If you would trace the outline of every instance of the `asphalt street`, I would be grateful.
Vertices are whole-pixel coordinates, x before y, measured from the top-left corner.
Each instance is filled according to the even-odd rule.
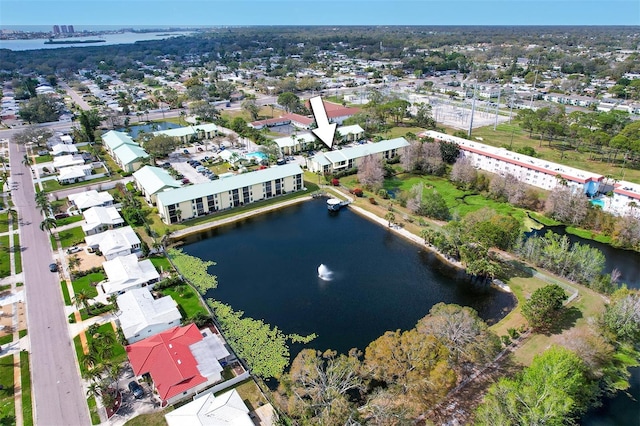
[[[19,214],[20,230],[20,242],[23,249],[22,253],[26,299],[26,309],[31,352],[31,361],[30,365],[34,406],[33,410],[35,424],[57,426],[70,425],[75,426],[91,424],[78,368],[75,359],[75,351],[69,335],[67,318],[64,313],[64,306],[58,274],[50,272],[48,266],[53,260],[48,234],[38,228],[43,218],[35,204],[31,171],[21,163],[26,148],[10,143],[11,177],[17,188],[12,191],[12,198]]]

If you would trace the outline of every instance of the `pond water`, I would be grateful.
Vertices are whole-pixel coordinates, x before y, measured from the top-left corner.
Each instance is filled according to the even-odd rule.
[[[170,122],[156,122],[152,123],[132,125],[127,128],[121,128],[116,130],[128,133],[135,140],[141,132],[150,133],[157,131],[165,130],[182,127],[180,125]]]
[[[626,392],[620,392],[613,398],[604,400],[602,407],[589,411],[579,423],[590,426],[615,426],[619,425],[632,426],[640,426],[640,372],[640,368],[631,368],[630,387]],[[622,273],[620,281],[627,284],[629,288],[640,288],[640,253],[634,251],[618,249],[611,246],[583,238],[567,233],[564,226],[548,226],[534,233],[543,234],[549,230],[561,235],[566,235],[574,243],[586,244],[602,251],[606,258],[604,273],[610,273],[615,267]]]
[[[206,295],[229,304],[236,310],[242,310],[247,315],[277,326],[286,333],[317,334],[318,338],[305,346],[322,350],[330,348],[343,353],[354,347],[361,349],[388,330],[410,329],[438,302],[455,303],[475,308],[482,318],[491,322],[498,320],[512,309],[514,302],[513,296],[488,286],[472,284],[460,271],[445,264],[431,253],[393,234],[389,230],[359,216],[346,208],[335,214],[327,211],[325,199],[306,202],[189,238],[183,248],[186,253],[203,259],[218,262],[209,272],[218,276],[219,286]],[[291,346],[292,358],[302,347]],[[317,274],[321,264],[325,265],[322,279]]]
[[[603,273],[610,273],[616,267],[621,273],[620,283],[626,283],[629,288],[640,288],[640,253],[633,251],[620,249],[592,240],[588,240],[566,232],[565,225],[559,225],[557,226],[546,226],[540,230],[533,231],[533,234],[544,235],[548,230],[560,235],[566,235],[572,243],[588,244],[590,246],[599,249],[604,255],[606,259],[605,265]]]

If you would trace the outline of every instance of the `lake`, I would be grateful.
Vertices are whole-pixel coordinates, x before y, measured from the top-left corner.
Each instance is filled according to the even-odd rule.
[[[218,276],[219,286],[206,295],[228,304],[249,316],[279,327],[284,333],[317,334],[318,338],[305,346],[322,350],[331,348],[345,354],[352,347],[363,349],[387,330],[410,329],[438,302],[454,303],[474,307],[487,322],[499,320],[513,308],[515,302],[512,295],[488,286],[472,284],[462,272],[442,262],[430,252],[395,235],[387,229],[365,219],[348,209],[343,209],[336,214],[327,212],[325,200],[320,198],[187,238],[183,250],[190,255],[217,262],[209,271]],[[318,278],[318,266],[324,263],[332,274],[332,281],[326,281]],[[294,357],[301,347],[291,346],[291,352]]]
[[[636,367],[629,370],[631,374],[630,381],[630,387],[627,392],[620,392],[613,398],[604,400],[602,407],[589,411],[581,420],[580,424],[587,426],[615,426],[619,425],[632,426],[640,426],[640,387],[640,368]],[[627,284],[629,288],[640,288],[640,253],[634,251],[618,249],[609,245],[586,239],[567,233],[564,226],[548,226],[534,233],[543,234],[548,230],[561,235],[566,235],[572,243],[586,244],[602,251],[606,258],[604,273],[610,273],[615,267],[622,273],[620,281]]]

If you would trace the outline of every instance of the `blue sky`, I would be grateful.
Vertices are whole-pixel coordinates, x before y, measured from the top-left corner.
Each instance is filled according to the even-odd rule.
[[[640,25],[640,0],[421,0],[251,0],[0,0],[0,27],[34,25],[72,24],[81,26],[102,25],[214,26],[221,25],[445,25]]]

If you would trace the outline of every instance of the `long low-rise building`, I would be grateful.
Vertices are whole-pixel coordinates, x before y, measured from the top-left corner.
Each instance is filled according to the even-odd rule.
[[[163,135],[179,139],[181,143],[189,143],[193,139],[202,137],[208,139],[215,137],[218,129],[216,125],[212,123],[176,128],[153,132],[152,135]]]
[[[326,174],[348,170],[357,167],[362,159],[368,155],[372,155],[380,159],[390,159],[402,154],[404,150],[410,144],[404,137],[376,142],[343,149],[325,152],[320,152],[306,160],[308,169],[314,172],[318,172]]]
[[[502,175],[511,174],[524,183],[547,190],[551,190],[560,184],[569,186],[579,190],[589,197],[593,197],[606,192],[611,192],[612,197],[605,197],[600,204],[603,210],[616,215],[632,215],[636,217],[640,215],[640,185],[631,182],[621,181],[612,184],[609,179],[602,175],[520,154],[501,148],[490,146],[477,142],[434,131],[425,131],[419,136],[431,138],[435,140],[453,142],[459,146],[463,154],[472,160],[475,168]]]
[[[303,189],[303,172],[298,164],[287,164],[204,183],[184,187],[158,193],[156,197],[157,208],[162,219],[165,223],[170,224],[209,214],[218,211],[232,208],[271,198],[288,193],[299,191]]]
[[[561,183],[579,189],[590,197],[597,194],[604,176],[597,174],[510,151],[505,148],[494,147],[477,142],[435,131],[425,131],[419,136],[431,138],[438,141],[444,141],[456,143],[459,147],[463,155],[471,159],[476,168],[500,175],[511,174],[521,181],[527,184],[547,190],[551,190]]]

